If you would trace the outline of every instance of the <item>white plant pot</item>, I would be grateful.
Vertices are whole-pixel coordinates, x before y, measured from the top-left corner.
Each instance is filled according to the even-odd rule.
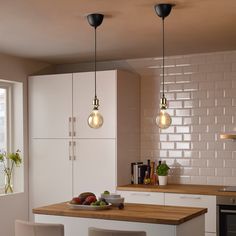
[[[159,185],[163,185],[161,186],[166,185],[167,185],[167,182],[168,176],[158,176],[159,184]]]

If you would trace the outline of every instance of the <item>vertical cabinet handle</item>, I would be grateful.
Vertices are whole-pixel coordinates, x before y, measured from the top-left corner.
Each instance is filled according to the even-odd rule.
[[[72,141],[69,141],[69,160],[72,160],[72,154],[71,156],[72,146]]]
[[[76,160],[76,154],[75,156],[76,148],[76,141],[73,141],[73,160]]]
[[[73,117],[73,136],[76,136],[76,130],[75,132],[76,128],[76,117]]]
[[[72,117],[69,117],[69,123],[68,121],[69,127],[69,135],[71,138],[72,134]]]

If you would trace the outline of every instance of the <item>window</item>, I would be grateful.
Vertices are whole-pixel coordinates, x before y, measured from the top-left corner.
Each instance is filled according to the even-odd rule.
[[[0,149],[7,150],[7,144],[8,144],[7,140],[8,134],[7,135],[8,128],[7,130],[8,122],[8,116],[7,112],[9,105],[9,103],[7,97],[8,92],[9,88],[7,87],[3,87],[0,83]],[[0,163],[0,189],[3,189],[4,187],[5,182],[3,165],[4,164]]]
[[[23,83],[10,81],[0,80],[0,149],[9,152],[15,152],[18,148],[21,152],[23,157],[23,145],[24,141],[23,132]],[[13,186],[14,192],[23,192],[24,188],[24,176],[23,165],[19,166],[21,167],[14,168],[13,179]],[[0,194],[4,194],[5,180],[5,175],[2,162],[0,164]]]

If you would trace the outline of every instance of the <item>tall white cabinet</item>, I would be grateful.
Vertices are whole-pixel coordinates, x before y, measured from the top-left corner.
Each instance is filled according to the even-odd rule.
[[[128,72],[114,70],[110,71],[102,71],[97,73],[97,93],[101,104],[99,108],[104,118],[104,125],[99,129],[91,129],[87,123],[87,119],[92,110],[92,102],[94,95],[94,72],[87,72],[68,74],[33,76],[29,77],[29,149],[30,183],[30,208],[58,202],[66,201],[84,191],[91,191],[99,195],[103,190],[115,191],[116,184],[125,184],[129,183],[130,177],[130,163],[139,159],[139,114],[140,84],[138,76]]]

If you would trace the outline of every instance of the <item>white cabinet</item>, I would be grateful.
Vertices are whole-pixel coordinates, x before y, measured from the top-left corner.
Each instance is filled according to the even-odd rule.
[[[32,138],[65,138],[69,137],[69,118],[72,117],[72,96],[71,98],[72,85],[71,81],[73,76],[70,74],[63,74],[61,75],[55,75],[43,76],[29,77],[29,102],[30,120],[29,118],[30,136]]]
[[[201,207],[209,209],[205,216],[205,232],[208,233],[215,233],[216,231],[216,196],[201,195],[185,194],[179,194],[165,193],[165,205],[193,207]]]
[[[102,71],[97,73],[97,94],[100,101],[100,105],[99,109],[104,117],[104,125],[99,129],[91,129],[87,123],[87,119],[93,108],[92,102],[94,97],[94,72],[86,72],[70,74],[35,76],[29,77],[29,84],[28,88],[29,100],[29,133],[30,197],[30,202],[31,208],[42,205],[69,200],[73,196],[75,196],[84,191],[90,191],[100,194],[103,190],[115,191],[116,185],[128,184],[130,176],[130,163],[138,160],[140,144],[139,141],[139,99],[140,91],[139,76],[126,72],[113,70],[111,71]]]
[[[91,191],[98,195],[106,190],[113,192],[115,191],[116,183],[116,174],[114,170],[116,169],[115,152],[116,148],[115,139],[81,139],[76,141],[75,152],[75,159],[73,163],[73,170],[74,195],[75,195],[81,192]]]
[[[104,119],[104,123],[102,127],[98,129],[91,129],[88,125],[87,120],[89,115],[92,111],[93,107],[92,103],[94,98],[94,73],[92,72],[77,73],[73,74],[73,116],[75,119],[74,130],[75,128],[75,138],[116,138],[116,134],[117,116],[116,112],[117,108],[116,104],[117,100],[117,71],[112,71],[98,72],[97,75],[97,95],[100,102],[99,110],[102,115]]]
[[[72,195],[72,163],[69,159],[69,140],[61,139],[30,139],[30,158],[32,158],[29,163],[30,175],[29,181],[30,185],[30,202],[32,207],[39,206],[46,204],[51,204],[57,202],[61,202],[70,199]]]
[[[164,205],[164,193],[145,192],[131,191],[118,191],[118,193],[122,195],[125,199],[125,202],[130,203],[151,204],[162,205]]]

